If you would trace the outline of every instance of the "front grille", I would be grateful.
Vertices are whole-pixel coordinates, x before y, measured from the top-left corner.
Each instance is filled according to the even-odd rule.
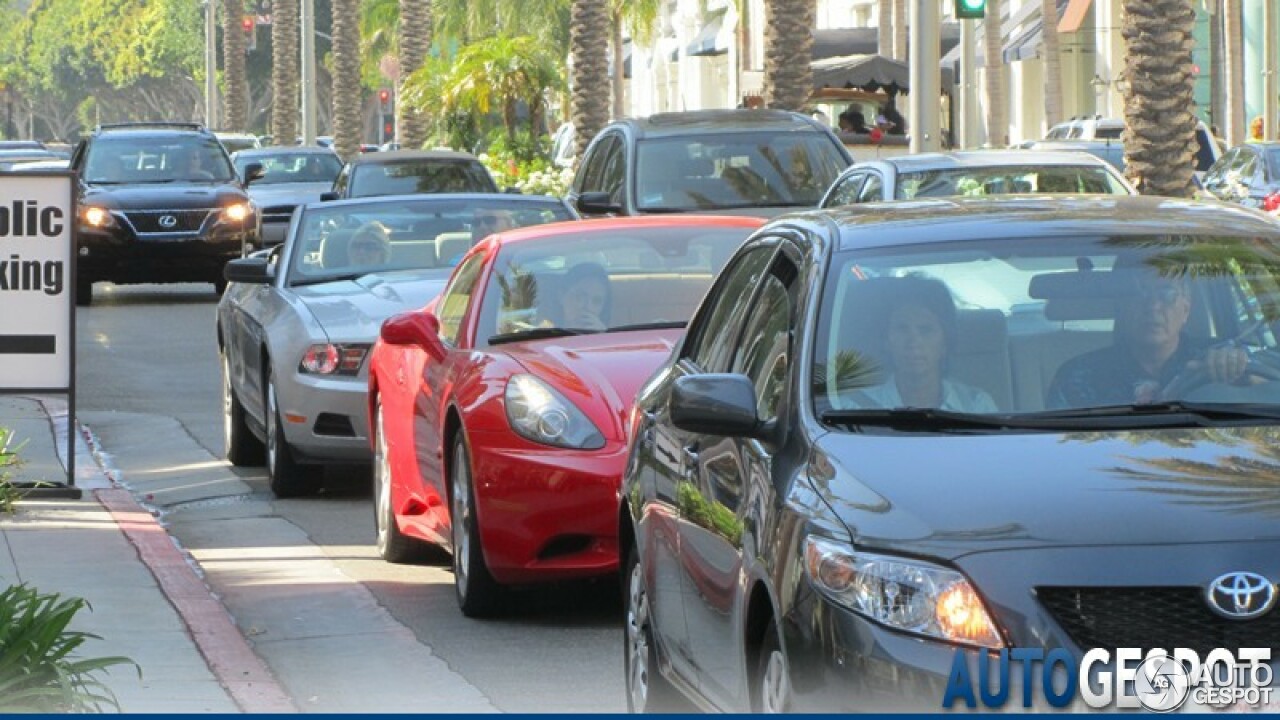
[[[284,222],[289,221],[296,205],[277,205],[265,207],[262,212],[265,221]]]
[[[1068,588],[1046,587],[1037,589],[1037,597],[1077,645],[1084,649],[1129,647],[1170,649],[1176,647],[1193,649],[1202,657],[1214,648],[1267,647],[1280,651],[1280,611],[1274,610],[1254,620],[1229,620],[1214,613],[1207,604],[1201,589],[1190,587],[1108,588]]]
[[[213,210],[209,209],[198,209],[196,210],[132,211],[125,212],[126,217],[137,233],[168,233],[195,232],[200,230],[206,219]],[[173,224],[160,222],[167,217],[173,218]]]

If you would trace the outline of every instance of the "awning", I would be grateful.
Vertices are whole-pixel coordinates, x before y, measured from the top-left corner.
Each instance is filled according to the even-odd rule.
[[[860,55],[874,55],[878,53],[878,37],[879,29],[874,27],[846,28],[822,29],[813,31],[814,42],[812,58],[816,60],[839,56]],[[940,39],[940,52],[945,54],[958,45],[960,31],[958,22],[945,22],[941,24]]]
[[[721,9],[710,14],[707,21],[695,39],[686,47],[686,56],[713,56],[727,53],[729,49],[727,39],[721,37],[725,16],[728,9]]]
[[[1032,17],[1023,25],[1022,30],[1011,39],[1006,34],[1003,55],[1005,63],[1030,59],[1038,56],[1043,42],[1043,19],[1040,10],[1040,3],[1035,0],[1028,0],[1027,5],[1033,6]],[[1056,4],[1059,18],[1063,16],[1069,0],[1057,0]]]
[[[1069,0],[1066,11],[1060,14],[1060,20],[1058,28],[1058,33],[1070,33],[1078,31],[1088,13],[1092,0]]]
[[[909,91],[910,81],[909,64],[876,55],[849,55],[816,60],[812,64],[814,86],[817,91],[826,88],[859,89],[871,91],[883,90],[895,94]],[[954,83],[949,70],[942,68],[942,86],[944,90]]]

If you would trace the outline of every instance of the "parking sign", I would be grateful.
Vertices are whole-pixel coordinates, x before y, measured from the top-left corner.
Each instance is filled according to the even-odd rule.
[[[34,173],[0,173],[0,391],[31,390],[72,392],[74,352],[73,314],[74,306],[74,176],[69,173]]]

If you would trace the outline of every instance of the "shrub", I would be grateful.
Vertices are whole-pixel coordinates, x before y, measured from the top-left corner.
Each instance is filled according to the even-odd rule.
[[[21,446],[13,447],[13,430],[5,427],[0,427],[0,513],[12,514],[14,510],[14,503],[19,499],[20,495],[11,480],[12,475],[11,470],[21,465],[21,460],[17,453]]]
[[[0,713],[34,712],[39,713],[100,712],[107,708],[120,710],[114,693],[94,677],[98,672],[110,666],[135,663],[123,656],[80,660],[73,655],[87,639],[100,639],[96,635],[67,629],[75,614],[89,604],[81,598],[63,598],[58,593],[42,594],[25,584],[12,586],[0,593]]]

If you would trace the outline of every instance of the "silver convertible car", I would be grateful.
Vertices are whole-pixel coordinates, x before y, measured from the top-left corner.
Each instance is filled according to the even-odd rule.
[[[372,198],[303,205],[294,214],[284,244],[228,264],[224,275],[231,283],[217,308],[217,339],[221,357],[226,458],[238,466],[266,463],[272,490],[278,498],[309,493],[319,488],[323,463],[369,464],[372,456],[366,432],[367,355],[385,318],[421,306],[440,292],[459,258],[480,238],[504,229],[574,219],[576,215],[561,199],[505,194],[442,194]]]

